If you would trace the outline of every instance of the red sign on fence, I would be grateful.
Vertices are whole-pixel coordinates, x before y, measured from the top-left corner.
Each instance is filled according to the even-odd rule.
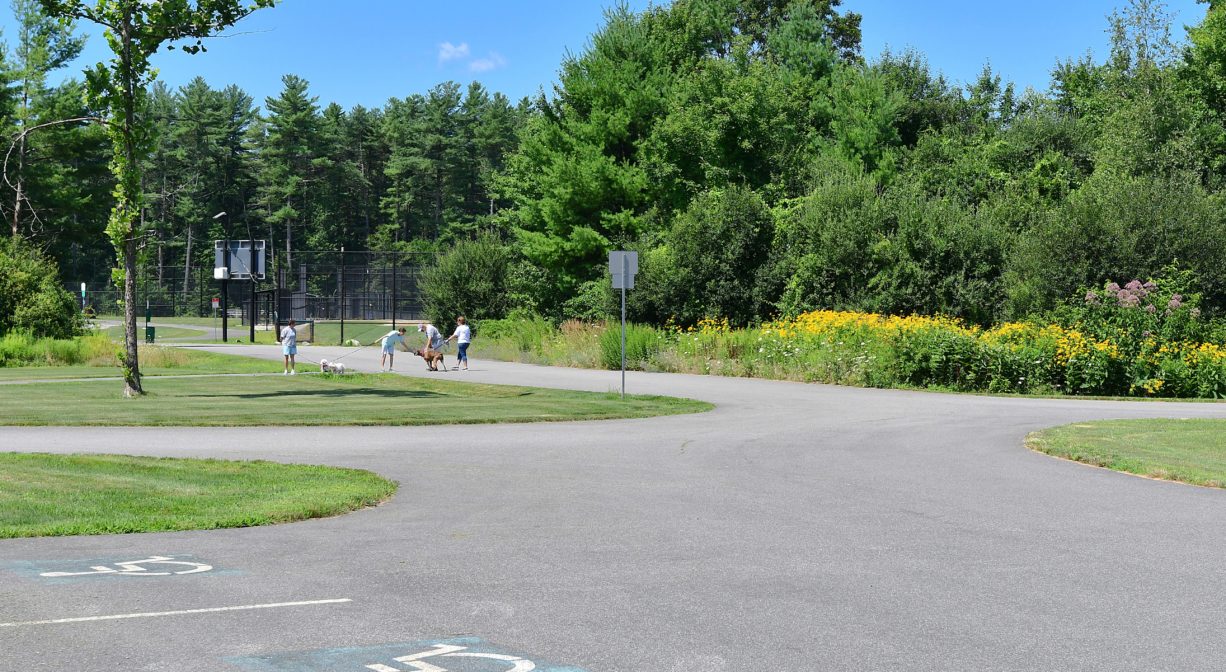
[[[219,309],[220,305],[220,299],[214,296],[211,300],[213,310]]]

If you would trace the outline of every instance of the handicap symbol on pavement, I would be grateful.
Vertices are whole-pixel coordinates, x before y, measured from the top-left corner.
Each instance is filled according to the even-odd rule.
[[[253,672],[538,672],[585,672],[581,668],[554,664],[493,645],[473,636],[354,648],[350,647],[227,659],[227,662]]]
[[[468,647],[444,644],[436,644],[431,650],[394,658],[397,663],[402,663],[408,667],[393,667],[377,663],[366,665],[366,668],[375,672],[451,672],[447,669],[424,661],[425,658],[438,657],[450,657],[494,660],[512,664],[509,668],[503,667],[508,672],[529,672],[536,669],[535,663],[529,660],[506,654],[467,651]]]
[[[100,575],[133,576],[163,576],[191,574],[210,571],[213,567],[207,564],[182,560],[177,560],[170,556],[152,556],[145,559],[117,562],[113,566],[103,565],[90,566],[89,571],[78,571],[74,572],[62,571],[42,572],[38,576],[50,578],[73,577]],[[152,571],[144,565],[171,565],[185,568],[172,570],[160,567],[154,568],[160,571]]]

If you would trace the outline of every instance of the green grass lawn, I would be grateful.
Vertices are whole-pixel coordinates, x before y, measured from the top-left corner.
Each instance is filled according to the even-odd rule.
[[[204,337],[206,332],[194,329],[188,329],[177,327],[169,327],[157,326],[155,329],[155,338],[159,340],[162,339],[174,339],[183,338]],[[101,332],[116,340],[122,340],[125,334],[124,327],[120,326],[114,326],[103,329]],[[142,322],[138,327],[138,338],[144,340],[144,326]]]
[[[203,326],[220,328],[220,320],[212,318],[180,317],[154,318],[153,324],[177,325],[173,327],[157,327],[156,338],[192,338],[202,332],[186,331],[177,327]],[[356,339],[367,344],[383,335],[392,329],[390,320],[358,321],[346,320],[344,327],[344,340]],[[341,327],[339,322],[316,322],[314,326],[314,339],[312,343],[324,345],[335,345],[341,343]],[[228,335],[231,342],[249,342],[249,328],[243,325],[236,319],[231,319],[228,328]],[[276,335],[271,331],[262,331],[257,328],[255,343],[276,343]],[[116,338],[123,338],[123,327],[108,327],[104,332]],[[404,326],[410,330],[409,339],[414,337],[416,327],[401,320],[397,326]],[[138,320],[139,336],[143,339],[144,318]],[[97,319],[122,320],[122,316],[105,316]],[[209,341],[201,340],[197,342],[220,342],[216,339]]]
[[[1081,423],[1059,427],[1032,434],[1026,440],[1030,448],[1059,457],[1144,476],[1219,488],[1226,487],[1226,420],[1198,419],[1194,420],[1127,420]]]
[[[174,459],[105,455],[63,455],[0,453],[0,538],[123,533],[255,526],[335,515],[378,504],[394,494],[396,484],[367,471],[327,467],[256,462]]]
[[[341,376],[312,375],[224,378],[145,379],[146,396],[138,399],[122,399],[118,385],[108,381],[39,383],[0,386],[0,425],[199,426],[320,425],[408,425],[585,420],[644,417],[710,410],[710,403],[666,397],[628,396],[624,401],[612,393],[595,393],[429,380],[392,375],[356,374]]]
[[[206,317],[153,317],[150,322],[154,324],[165,324],[206,327],[220,327],[221,322],[220,318]],[[125,319],[123,315],[100,315],[93,318],[97,320],[117,321],[121,322]],[[143,329],[145,323],[143,312],[138,315],[138,329]],[[230,322],[231,328],[237,323],[237,318],[232,318]]]

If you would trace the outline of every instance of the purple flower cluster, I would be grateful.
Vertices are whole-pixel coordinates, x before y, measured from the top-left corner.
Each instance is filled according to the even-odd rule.
[[[1154,308],[1146,299],[1157,290],[1157,285],[1151,281],[1143,283],[1134,279],[1122,287],[1117,283],[1111,282],[1106,285],[1104,291],[1104,296],[1100,296],[1098,292],[1088,291],[1085,297],[1085,303],[1098,306],[1102,298],[1114,298],[1119,307],[1130,308],[1139,308],[1144,304],[1148,312],[1154,312]],[[1169,305],[1167,309],[1174,309]]]
[[[1101,305],[1105,301],[1114,300],[1114,305],[1123,308],[1133,308],[1142,309],[1151,314],[1157,313],[1160,307],[1153,302],[1161,298],[1157,295],[1158,285],[1152,281],[1143,282],[1134,279],[1122,287],[1116,282],[1108,282],[1102,291],[1087,291],[1084,300],[1087,305]],[[1186,304],[1185,296],[1175,293],[1167,300],[1163,314],[1169,317]],[[1193,319],[1199,318],[1200,311],[1193,307],[1190,314]]]

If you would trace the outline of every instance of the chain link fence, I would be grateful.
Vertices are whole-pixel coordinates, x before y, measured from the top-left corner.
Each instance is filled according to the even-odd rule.
[[[385,326],[424,319],[424,305],[420,282],[422,270],[434,261],[431,253],[330,251],[298,251],[276,254],[276,262],[268,264],[270,275],[252,285],[251,281],[239,280],[228,281],[223,302],[221,281],[213,279],[213,268],[201,266],[190,273],[186,283],[182,276],[157,278],[156,268],[141,267],[137,280],[137,312],[167,321],[175,317],[215,317],[225,305],[228,317],[240,326],[249,326],[253,320],[259,329],[275,332],[290,319],[305,325],[316,342],[337,342],[361,339],[368,333],[385,332]],[[123,313],[122,292],[111,286],[98,289],[86,288],[81,308],[94,315],[115,315]],[[69,285],[69,290],[79,296],[80,285]]]

